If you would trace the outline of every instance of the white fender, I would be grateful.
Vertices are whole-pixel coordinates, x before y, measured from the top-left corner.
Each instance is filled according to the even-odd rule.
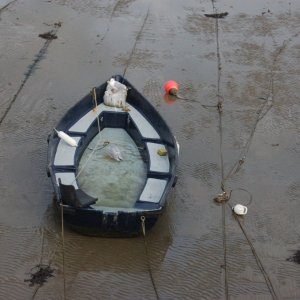
[[[76,140],[75,140],[67,134],[62,131],[57,131],[55,128],[56,134],[57,132],[58,137],[65,141],[66,143],[73,147],[77,147],[78,145]]]

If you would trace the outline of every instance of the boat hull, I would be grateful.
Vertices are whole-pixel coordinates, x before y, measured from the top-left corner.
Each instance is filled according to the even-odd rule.
[[[100,211],[89,209],[77,209],[70,207],[64,207],[62,208],[59,202],[55,201],[55,206],[57,214],[61,217],[63,211],[63,219],[65,225],[72,230],[84,235],[106,237],[135,237],[141,235],[143,232],[142,217],[145,217],[145,228],[146,232],[152,228],[162,213],[162,211],[156,212],[130,213],[126,212],[116,214],[108,213],[104,213]]]
[[[118,74],[115,79],[130,88],[127,98],[128,110],[106,107],[103,102],[103,97],[106,87],[106,83],[96,88],[97,106],[93,107],[93,100],[90,93],[81,100],[65,114],[57,125],[56,129],[67,133],[78,143],[78,147],[72,147],[60,140],[55,130],[48,136],[48,158],[47,173],[51,179],[55,194],[55,206],[58,212],[63,214],[64,223],[74,230],[83,234],[92,235],[117,237],[134,236],[140,235],[143,231],[142,229],[149,230],[153,227],[159,217],[163,213],[170,190],[175,186],[177,179],[176,172],[179,150],[178,144],[169,127],[152,105],[126,80]],[[121,207],[102,207],[94,205],[98,199],[88,196],[81,188],[77,181],[80,160],[85,150],[93,138],[104,128],[122,128],[128,133],[136,145],[146,166],[147,174],[142,191],[135,201],[134,207],[125,209]],[[157,151],[164,148],[167,156],[160,156]]]

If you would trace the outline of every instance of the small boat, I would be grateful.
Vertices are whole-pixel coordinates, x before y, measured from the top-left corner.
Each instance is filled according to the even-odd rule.
[[[89,235],[112,236],[136,236],[152,228],[159,216],[163,213],[169,193],[177,182],[176,170],[179,152],[179,144],[164,120],[152,105],[122,76],[117,75],[95,89],[67,111],[48,137],[48,157],[47,174],[51,178],[55,196],[55,206],[63,215],[64,222],[72,229],[78,232]],[[124,97],[116,99],[112,97],[107,106],[107,95],[116,85],[120,85]]]

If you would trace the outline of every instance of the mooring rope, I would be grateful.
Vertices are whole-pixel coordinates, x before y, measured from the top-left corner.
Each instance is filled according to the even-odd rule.
[[[42,226],[42,236],[41,241],[42,239],[41,246],[41,255],[40,260],[40,264],[41,266],[43,262],[44,248],[44,229]]]
[[[75,177],[72,183],[74,183],[81,174],[86,167],[88,163],[93,156],[95,152],[98,148],[98,146],[100,143],[100,137],[97,143],[84,164],[78,172]],[[91,93],[93,101],[95,105],[95,107],[93,108],[93,112],[94,111],[97,113],[98,109],[97,99],[96,88],[93,88],[92,92]],[[97,114],[97,121],[98,131],[99,135],[101,130],[100,125],[99,114]]]
[[[157,290],[151,268],[149,257],[148,245],[147,244],[146,235],[145,220],[146,220],[145,216],[141,216],[141,224],[143,237],[145,250],[146,255],[147,259],[147,265],[151,281],[152,285],[156,295],[156,298],[159,299],[158,291]]]
[[[40,263],[35,267],[41,267],[43,264],[43,260],[44,244],[44,229],[42,226],[42,231],[41,246],[41,250]],[[34,299],[37,294],[38,291],[41,286],[42,285],[40,285],[36,287],[31,299],[32,300]]]
[[[64,294],[63,296],[65,300],[66,298],[66,285],[65,264],[65,247],[64,226],[64,219],[63,204],[62,202],[60,203],[61,209],[61,225],[62,245],[62,258],[63,278],[63,286]],[[87,160],[79,172],[78,172],[73,181],[73,183],[75,182],[87,165],[87,164],[92,157],[96,150],[100,142],[100,138],[95,147],[90,154]],[[96,88],[93,88],[92,92],[91,93],[95,107],[92,109],[97,113],[98,109],[97,99]],[[97,114],[97,120],[98,132],[99,134],[101,130],[100,125],[99,115]]]
[[[223,129],[222,131],[223,126],[222,113],[223,112],[222,108],[224,100],[220,92],[221,76],[221,69],[222,71],[221,62],[220,50],[219,39],[219,27],[218,18],[215,18],[216,47],[217,49],[217,95],[218,101],[216,106],[218,111],[219,119],[219,149],[220,153],[221,175],[222,180],[221,183],[221,188],[222,192],[226,194],[224,183],[224,170],[223,149]],[[222,202],[222,228],[223,250],[223,259],[224,279],[225,293],[226,299],[229,299],[228,274],[227,263],[227,240],[226,223],[225,206],[225,202]],[[212,0],[212,4],[213,12],[217,15],[217,9],[215,5],[215,1]]]
[[[240,153],[239,159],[236,161],[223,180],[222,179],[222,184],[225,185],[225,182],[239,172],[241,168],[244,163],[251,144],[253,138],[259,123],[273,106],[273,100],[272,93],[267,99],[263,98],[258,98],[265,100],[265,102],[262,106],[257,112],[258,115],[252,128],[249,136],[247,141],[245,145]]]
[[[226,228],[225,205],[230,198],[231,194],[229,195],[226,191],[225,183],[230,178],[240,171],[241,167],[245,161],[247,153],[248,153],[254,134],[259,123],[273,106],[273,68],[270,81],[270,93],[266,100],[264,97],[265,102],[259,111],[256,120],[246,144],[240,153],[240,157],[225,176],[224,172],[223,151],[222,147],[223,143],[223,129],[222,114],[223,110],[222,108],[224,99],[220,94],[221,69],[221,64],[219,44],[219,33],[218,18],[216,18],[216,32],[217,54],[217,66],[218,70],[217,91],[218,102],[217,106],[218,110],[219,118],[220,146],[221,175],[222,179],[221,184],[222,195],[228,196],[222,204],[222,208],[223,248],[224,261],[225,281],[225,291],[226,299],[229,299],[228,279],[227,264],[227,239]],[[237,215],[234,215],[236,220],[246,239],[256,260],[258,266],[265,279],[266,284],[273,299],[276,300],[278,299],[271,281],[259,258],[253,245],[239,219]],[[212,0],[212,4],[214,13],[218,12],[215,6],[215,0]],[[250,204],[252,200],[252,195],[247,191],[250,196]],[[231,206],[228,202],[227,205]],[[274,60],[275,63],[276,58]]]
[[[95,106],[95,108],[94,108],[97,113],[98,109],[98,105],[97,100],[96,88],[93,88],[92,92],[92,96]],[[97,114],[97,119],[98,131],[100,134],[100,127],[99,114]]]
[[[225,207],[225,203],[222,203],[222,227],[223,245],[223,257],[224,265],[223,263],[224,275],[224,279],[225,291],[226,299],[229,299],[229,293],[228,282],[228,278],[227,259],[227,239],[226,224]]]
[[[31,278],[29,279],[25,279],[24,282],[30,282],[30,286],[38,285],[35,289],[31,298],[31,300],[34,300],[39,290],[43,285],[43,284],[47,282],[47,279],[54,276],[53,273],[55,270],[51,268],[52,260],[54,258],[58,244],[57,242],[56,245],[54,252],[51,257],[50,259],[48,256],[48,262],[47,264],[43,262],[44,258],[45,238],[45,229],[43,226],[41,229],[41,252],[39,264],[38,264],[31,269],[29,273]]]
[[[135,42],[132,49],[126,64],[123,72],[122,76],[125,77],[125,75],[130,64],[131,64],[132,58],[137,46],[138,40],[139,40],[141,36],[145,26],[148,18],[149,16],[150,8],[150,4],[147,10],[147,11],[147,12],[145,16],[141,27],[135,39]]]
[[[276,294],[275,290],[269,276],[264,267],[249,237],[245,229],[242,225],[238,216],[234,214],[235,220],[236,220],[246,239],[248,243],[255,258],[257,264],[260,270],[263,275],[268,288],[271,295],[274,300],[277,300],[278,298]]]
[[[66,298],[66,283],[65,266],[65,244],[64,227],[64,215],[63,204],[62,202],[60,203],[61,209],[61,227],[62,245],[62,263],[63,281],[63,299],[65,300]]]

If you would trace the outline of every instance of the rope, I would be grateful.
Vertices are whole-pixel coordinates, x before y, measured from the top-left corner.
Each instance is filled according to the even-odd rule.
[[[223,266],[225,274],[224,278],[225,290],[226,299],[229,299],[229,295],[228,280],[227,260],[227,240],[226,225],[225,206],[226,201],[223,203],[222,204],[222,226],[223,244],[223,256],[224,264]]]
[[[41,246],[41,254],[39,266],[38,264],[37,267],[41,267],[43,264],[43,260],[44,244],[44,229],[42,226],[42,237],[41,241],[42,239]],[[33,300],[37,294],[38,291],[41,286],[40,284],[39,286],[37,286],[32,296],[31,300]]]
[[[264,117],[272,107],[273,105],[273,99],[270,95],[267,99],[263,99],[266,101],[258,111],[257,113],[258,115],[250,133],[249,137],[245,145],[240,154],[240,157],[235,163],[222,181],[224,185],[226,181],[231,178],[240,171],[241,168],[244,163],[251,144],[253,138],[257,128],[258,124]]]
[[[276,294],[275,290],[269,276],[266,271],[257,253],[253,244],[248,236],[248,235],[245,229],[241,223],[239,217],[235,214],[233,214],[235,219],[237,222],[243,234],[247,241],[248,245],[249,245],[259,268],[264,277],[267,286],[272,297],[272,299],[277,300],[278,298]],[[227,252],[226,246],[225,215],[225,205],[223,204],[227,204],[230,209],[232,209],[232,205],[229,201],[227,202],[223,202],[222,208],[223,228],[223,240],[224,256],[225,264],[224,268],[226,268],[226,250]],[[249,200],[247,204],[246,205],[252,204],[251,203],[253,198],[251,193],[245,189],[241,188],[237,188],[239,189],[232,190],[229,196],[230,197],[226,200],[230,200],[232,193],[233,192],[238,190],[243,191],[245,191],[249,196]],[[228,295],[228,289],[225,294]],[[227,280],[225,277],[225,282],[227,282]]]
[[[104,148],[109,144],[111,143],[107,141],[108,142],[103,142],[103,146],[102,146],[98,148],[94,148],[88,147],[86,148],[93,151],[94,150],[98,150],[96,151],[101,150]]]
[[[72,183],[73,184],[81,174],[86,167],[88,163],[94,154],[97,149],[99,144],[100,144],[100,139],[99,139],[96,145],[90,154],[84,165],[83,165],[81,169],[77,174],[74,179]],[[93,88],[92,93],[91,91],[92,98],[94,102],[95,106],[93,110],[96,112],[97,112],[98,108],[97,99],[96,88]],[[99,116],[97,113],[97,119],[98,133],[100,134],[101,129],[100,127],[100,123]]]
[[[61,226],[62,244],[62,259],[63,283],[63,299],[65,300],[66,298],[66,284],[65,267],[65,245],[64,228],[64,218],[63,203],[60,204],[61,208]]]
[[[277,300],[278,298],[276,294],[275,290],[269,276],[268,275],[257,253],[251,241],[246,232],[239,219],[237,215],[234,214],[234,216],[248,243],[254,256],[258,266],[260,270],[263,275],[268,288],[271,295],[274,300]]]
[[[145,216],[141,216],[141,224],[143,237],[144,241],[145,251],[147,259],[147,265],[151,281],[152,285],[156,295],[156,298],[159,299],[158,291],[157,290],[154,280],[150,264],[148,248],[146,237],[146,233],[145,222],[146,219]]]
[[[88,163],[94,154],[97,149],[98,145],[99,145],[101,140],[99,139],[96,145],[95,144],[95,148],[92,151],[84,164],[80,170],[75,177],[72,183],[74,183],[84,170],[86,167]]]
[[[223,192],[223,196],[228,196],[225,190],[224,181],[224,170],[223,147],[223,125],[222,112],[223,112],[222,108],[224,100],[220,92],[221,76],[221,59],[220,55],[219,34],[219,27],[218,18],[216,18],[215,21],[216,44],[217,52],[217,97],[218,101],[216,106],[218,111],[219,119],[219,149],[220,153],[221,175],[222,180],[221,183],[221,189]],[[224,275],[225,295],[226,299],[229,299],[228,275],[227,264],[227,237],[226,228],[225,203],[227,202],[222,202],[222,222],[223,256],[224,265],[223,263]],[[215,5],[214,0],[212,0],[212,4],[213,12],[217,15],[217,9]]]
[[[62,245],[62,258],[63,278],[63,287],[64,293],[63,298],[66,299],[66,284],[65,265],[65,246],[64,227],[64,220],[63,203],[60,204],[61,208],[61,225]],[[73,184],[85,168],[87,164],[97,149],[100,142],[100,138],[95,147],[92,151],[84,165],[79,172],[78,172],[73,181]],[[93,88],[92,93],[91,91],[93,101],[94,101],[95,106],[93,110],[97,112],[98,108],[97,99],[96,88]],[[101,130],[100,125],[99,115],[97,115],[98,134]]]
[[[216,18],[216,34],[218,70],[218,82],[217,87],[218,105],[217,105],[219,116],[220,147],[221,173],[222,178],[221,187],[222,191],[226,193],[225,185],[226,181],[238,172],[245,161],[246,156],[249,150],[250,146],[252,140],[258,124],[264,117],[272,107],[273,103],[273,82],[271,79],[270,86],[270,95],[261,108],[258,113],[258,116],[245,146],[240,155],[240,158],[225,176],[224,172],[223,151],[222,147],[223,143],[223,132],[222,111],[222,107],[224,99],[220,94],[221,70],[221,61],[220,56],[219,45],[218,18]],[[278,299],[277,298],[274,288],[270,279],[263,266],[261,261],[258,256],[253,245],[248,237],[246,232],[237,216],[235,214],[235,219],[236,219],[249,245],[256,260],[257,264],[263,275],[271,295],[274,300]],[[222,212],[223,246],[224,260],[225,282],[225,291],[226,299],[229,299],[228,279],[227,262],[227,248],[226,244],[227,240],[226,227],[225,206],[226,202],[222,202]],[[215,6],[214,0],[212,2],[214,12],[218,12]],[[252,200],[252,196],[249,192],[244,190],[250,194],[250,204]],[[230,208],[229,202],[227,203]]]
[[[141,27],[135,39],[135,42],[132,49],[123,72],[122,77],[125,77],[125,75],[130,64],[134,53],[136,49],[138,40],[140,39],[142,32],[146,24],[146,22],[148,18],[150,9],[150,4],[147,10],[147,11],[147,12],[145,16]]]
[[[97,113],[98,108],[97,99],[96,88],[93,88],[92,92],[92,96],[95,106],[95,108],[94,108]],[[97,119],[98,131],[100,134],[100,128],[99,115],[97,115]]]
[[[40,265],[44,264],[43,263],[44,246],[44,229],[42,226],[42,235],[41,250]]]

